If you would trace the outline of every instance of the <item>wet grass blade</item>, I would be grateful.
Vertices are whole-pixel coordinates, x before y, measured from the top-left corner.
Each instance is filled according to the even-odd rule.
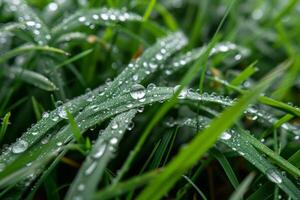
[[[104,131],[104,132],[99,134],[97,141],[93,146],[90,152],[77,175],[68,192],[66,198],[67,200],[77,198],[91,199],[91,198],[95,191],[105,169],[109,161],[113,156],[113,149],[117,148],[119,142],[127,129],[128,126],[132,119],[136,115],[136,110],[132,110],[121,114],[115,117]]]
[[[11,51],[5,53],[0,56],[0,64],[4,63],[5,62],[9,59],[13,57],[23,53],[27,53],[29,51],[43,51],[56,53],[60,54],[69,55],[68,53],[60,49],[52,47],[47,46],[43,46],[27,45],[23,45],[23,46],[15,48],[16,49],[10,50]]]
[[[277,78],[282,74],[285,68],[280,67],[278,70],[278,68],[267,76],[256,86],[250,91],[246,93],[231,107],[227,109],[217,118],[213,120],[210,124],[210,126],[196,136],[188,146],[184,149],[167,165],[165,170],[160,177],[154,179],[139,196],[138,199],[158,199],[164,195],[176,182],[179,178],[181,174],[191,167],[217,140],[220,134],[230,127],[240,116],[242,114],[249,104],[253,103],[266,88]]]
[[[57,88],[54,83],[49,80],[48,78],[41,74],[36,72],[18,67],[8,67],[4,70],[5,75],[9,77],[10,78],[14,78],[19,79],[25,82],[35,86],[43,90],[48,91],[52,91],[57,90]]]

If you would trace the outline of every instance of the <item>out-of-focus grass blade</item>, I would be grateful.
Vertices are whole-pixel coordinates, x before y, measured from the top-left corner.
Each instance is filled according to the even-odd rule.
[[[60,49],[52,47],[46,46],[40,46],[28,45],[24,45],[20,47],[18,47],[1,55],[0,58],[0,64],[4,63],[5,62],[9,59],[13,57],[22,53],[25,53],[29,51],[43,51],[56,53],[60,54],[69,55],[68,53]]]
[[[300,150],[299,150],[293,154],[288,160],[289,162],[295,166],[295,167],[300,168]]]
[[[54,84],[54,83],[49,80],[48,78],[41,74],[36,72],[25,69],[18,67],[6,67],[5,70],[5,75],[10,78],[14,78],[19,79],[30,84],[35,86],[46,91],[52,91],[57,90],[57,88]]]
[[[234,86],[238,86],[240,85],[251,76],[256,72],[259,70],[255,67],[256,62],[255,62],[251,64],[245,69],[229,83]]]
[[[136,110],[132,110],[121,114],[115,117],[104,131],[104,132],[99,135],[97,141],[90,152],[77,175],[68,192],[66,198],[67,200],[71,200],[77,197],[80,197],[86,199],[90,199],[94,193],[105,169],[105,168],[109,161],[113,156],[113,149],[117,148],[117,146],[132,119],[136,115]]]
[[[213,120],[210,124],[210,126],[196,136],[189,145],[185,148],[167,165],[165,170],[159,177],[154,179],[139,196],[138,199],[158,199],[162,197],[176,182],[179,178],[182,173],[188,169],[215,143],[218,138],[220,134],[230,127],[240,116],[242,114],[249,104],[253,103],[266,88],[277,78],[282,74],[285,68],[280,66],[280,68],[276,68],[276,70],[269,74],[258,84],[251,90],[243,95],[233,106],[227,109],[221,113],[219,117]]]
[[[255,176],[254,173],[250,173],[242,182],[232,195],[230,196],[229,200],[238,200],[242,199],[244,194],[245,194],[249,187]]]

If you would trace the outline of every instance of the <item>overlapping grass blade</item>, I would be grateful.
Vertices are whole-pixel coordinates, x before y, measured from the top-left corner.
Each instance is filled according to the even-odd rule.
[[[221,133],[230,127],[235,121],[240,116],[250,103],[252,103],[259,97],[260,93],[264,91],[272,82],[276,78],[283,73],[283,69],[281,68],[278,69],[267,76],[267,77],[249,92],[244,94],[233,106],[227,109],[216,119],[211,122],[209,127],[204,130],[201,134],[197,135],[189,145],[184,149],[166,166],[166,170],[163,172],[161,176],[153,180],[139,196],[138,199],[158,199],[162,197],[176,182],[182,173],[192,166],[216,141]]]
[[[296,186],[285,176],[281,174],[279,170],[277,170],[275,166],[265,159],[252,145],[253,142],[249,141],[247,134],[238,129],[231,129],[233,130],[228,130],[221,135],[219,141],[227,145],[233,150],[237,152],[251,163],[258,169],[268,177],[270,181],[276,184],[289,195],[293,197],[297,197],[300,193]],[[276,160],[280,160],[284,162],[284,164],[279,164],[281,163],[275,162],[281,167],[286,170],[290,165],[290,168],[288,168],[288,172],[295,176],[299,176],[300,171],[293,166],[282,158],[281,157],[278,159],[279,156],[276,156]],[[193,120],[185,120],[184,123],[185,125],[190,126],[196,129],[197,127],[197,123],[199,123],[197,119]],[[207,121],[202,120],[202,127],[208,126]],[[269,155],[271,154],[267,152]],[[261,146],[261,143],[259,142]]]
[[[90,200],[92,196],[96,189],[98,184],[100,181],[105,168],[109,161],[113,156],[113,152],[117,147],[119,142],[122,138],[126,130],[132,119],[136,115],[136,110],[132,110],[118,115],[113,119],[105,130],[99,134],[97,141],[93,146],[89,154],[81,167],[67,194],[66,199],[71,199],[83,197]]]

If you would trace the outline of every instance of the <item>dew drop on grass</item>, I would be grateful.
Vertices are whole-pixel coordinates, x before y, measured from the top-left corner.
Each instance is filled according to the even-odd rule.
[[[62,106],[58,108],[58,114],[61,118],[65,119],[69,119],[67,117],[67,114],[64,107]]]
[[[113,122],[111,126],[111,128],[115,130],[116,129],[119,127],[117,122]]]
[[[78,19],[79,22],[83,22],[87,19],[83,16],[82,16],[78,18]]]
[[[49,117],[49,113],[47,112],[45,112],[42,114],[42,118],[48,118]]]
[[[278,170],[271,168],[272,169],[268,169],[266,172],[267,178],[272,182],[278,184],[282,183],[282,178],[280,172]]]
[[[156,88],[156,85],[154,83],[150,83],[147,87],[148,90],[152,90]]]
[[[31,134],[35,136],[36,134],[37,136],[38,132],[31,132]]]
[[[78,190],[81,191],[83,191],[85,189],[85,185],[83,184],[79,184],[78,186]]]
[[[145,87],[139,84],[134,84],[136,85],[133,85],[130,93],[131,97],[136,100],[140,100],[140,99],[144,98],[145,94],[146,94],[145,91]]]
[[[24,152],[28,147],[28,143],[27,142],[23,140],[20,140],[18,141],[14,144],[12,148],[12,152],[16,154]]]
[[[110,143],[114,145],[115,144],[119,141],[118,140],[116,137],[114,137],[110,139]]]
[[[106,148],[106,144],[104,144],[100,146],[97,151],[92,157],[95,159],[98,159],[103,156],[104,153]]]
[[[96,162],[92,162],[92,164],[86,169],[85,174],[86,175],[91,175],[95,169],[97,165],[97,163]]]
[[[232,136],[230,133],[226,132],[225,132],[221,134],[220,138],[224,140],[229,140]]]

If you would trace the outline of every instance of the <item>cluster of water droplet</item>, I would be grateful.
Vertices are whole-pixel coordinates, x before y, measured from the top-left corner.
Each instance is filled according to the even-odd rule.
[[[70,31],[79,27],[83,25],[89,27],[90,29],[94,29],[96,25],[103,23],[107,24],[108,23],[114,22],[135,21],[141,21],[142,17],[134,13],[128,12],[124,9],[102,8],[100,9],[91,9],[87,12],[83,11],[80,11],[63,20],[63,22],[56,27],[54,27],[54,33],[56,34],[62,32]]]
[[[21,28],[32,33],[32,34],[34,41],[40,45],[46,45],[51,38],[51,36],[48,31],[44,26],[41,21],[24,1],[18,0],[5,0],[4,2],[7,4],[10,11],[14,12],[17,17],[19,22],[22,24]]]

